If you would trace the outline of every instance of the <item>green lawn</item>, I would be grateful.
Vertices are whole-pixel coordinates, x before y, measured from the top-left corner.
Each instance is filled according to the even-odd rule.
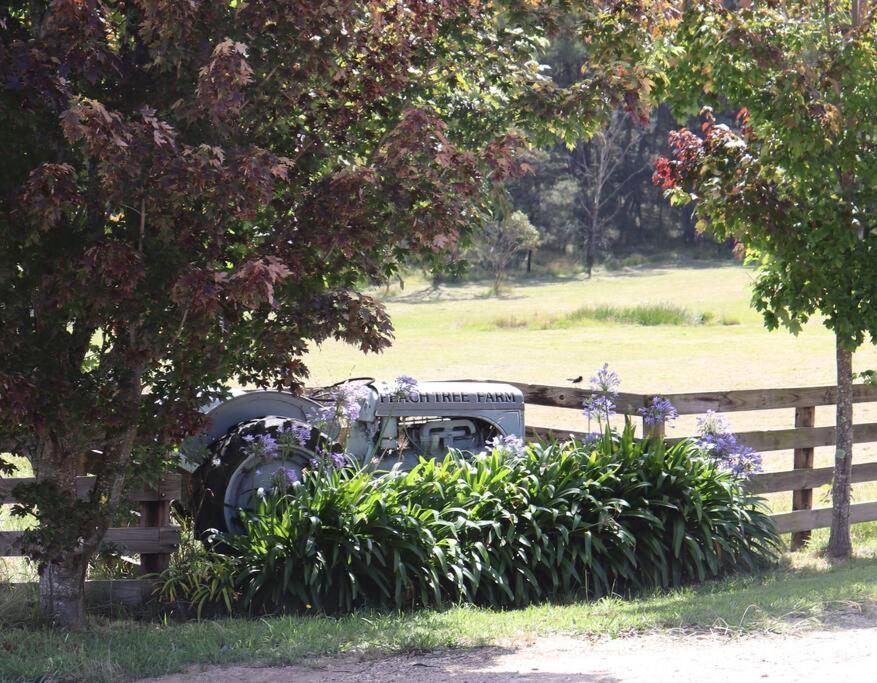
[[[0,630],[0,681],[47,680],[118,681],[179,671],[194,665],[205,666],[233,663],[285,664],[316,656],[350,652],[375,653],[465,647],[498,643],[511,643],[538,634],[554,634],[615,636],[663,628],[711,629],[734,633],[794,630],[840,621],[851,612],[872,622],[877,618],[877,560],[870,546],[859,559],[833,567],[811,555],[794,555],[787,567],[755,577],[743,577],[634,600],[606,599],[590,603],[536,606],[526,609],[501,612],[470,608],[404,613],[362,613],[337,619],[315,616],[233,619],[178,624],[125,621],[96,621],[86,634],[63,634],[41,629],[7,626]]]
[[[752,271],[737,265],[726,265],[646,267],[616,272],[597,272],[590,282],[580,276],[519,281],[503,298],[488,297],[486,284],[468,284],[431,290],[425,283],[414,278],[400,291],[397,285],[384,297],[397,330],[394,347],[379,356],[366,356],[340,343],[326,343],[307,357],[314,384],[337,381],[351,375],[392,376],[404,371],[423,379],[476,377],[562,384],[567,377],[589,372],[606,360],[621,373],[626,391],[659,392],[807,385],[833,382],[833,336],[815,321],[797,338],[785,332],[765,332],[759,316],[749,305]],[[556,329],[502,326],[502,321],[512,318],[539,320],[572,313],[583,307],[626,307],[639,304],[668,304],[714,315],[714,324],[649,326],[586,320]],[[870,347],[857,355],[858,370],[877,366],[877,352]]]

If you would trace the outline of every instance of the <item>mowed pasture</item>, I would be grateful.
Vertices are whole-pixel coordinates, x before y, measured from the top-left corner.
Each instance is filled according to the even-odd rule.
[[[784,330],[768,331],[750,303],[754,271],[738,264],[701,262],[597,272],[590,281],[579,275],[516,280],[500,297],[490,296],[488,282],[443,285],[436,289],[419,277],[372,293],[385,302],[396,329],[394,345],[382,354],[366,354],[334,341],[313,349],[306,359],[314,386],[357,376],[389,378],[404,372],[420,379],[488,379],[566,385],[569,378],[584,374],[586,380],[605,361],[622,376],[622,390],[641,394],[826,385],[834,383],[834,337],[818,319],[811,320],[798,337]],[[735,431],[793,427],[794,410],[731,413],[728,417]],[[533,407],[528,409],[528,423],[579,430],[587,426],[578,411]],[[766,471],[791,470],[792,451],[778,451],[765,455]],[[877,348],[868,345],[855,354],[855,371],[877,368]],[[854,486],[855,501],[877,499],[877,483]],[[695,417],[685,417],[667,431],[670,436],[693,433]],[[863,404],[855,407],[858,421],[877,421],[877,404]],[[863,444],[856,447],[856,463],[877,459],[877,446]],[[790,509],[791,493],[770,495],[770,505],[776,512]],[[833,406],[817,408],[816,427],[834,424]],[[833,448],[818,448],[815,467],[832,465]],[[828,486],[813,495],[816,508],[829,504]],[[642,325],[630,320],[633,307],[645,308]],[[616,311],[623,322],[609,321],[606,311]]]

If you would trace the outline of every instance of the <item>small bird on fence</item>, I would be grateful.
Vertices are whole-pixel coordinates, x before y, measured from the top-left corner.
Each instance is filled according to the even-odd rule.
[[[572,378],[567,378],[567,381],[571,383],[576,384],[581,383],[583,379],[583,376],[579,375],[578,377]]]

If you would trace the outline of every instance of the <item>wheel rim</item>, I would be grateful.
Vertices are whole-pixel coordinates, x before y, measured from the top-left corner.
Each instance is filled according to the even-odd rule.
[[[257,508],[260,498],[275,488],[289,486],[301,481],[303,468],[315,456],[314,452],[304,448],[294,448],[283,458],[269,455],[257,454],[251,455],[241,462],[229,478],[225,493],[223,510],[226,527],[230,532],[240,534],[245,532],[241,519],[241,511],[253,511]]]

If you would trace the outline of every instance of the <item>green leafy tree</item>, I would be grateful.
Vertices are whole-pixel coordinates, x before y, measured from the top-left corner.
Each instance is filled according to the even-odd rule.
[[[877,30],[873,8],[866,12],[863,4],[784,2],[756,3],[731,11],[719,1],[696,7],[688,6],[677,27],[675,55],[669,75],[678,109],[691,111],[696,102],[684,100],[678,93],[701,92],[700,101],[717,107],[728,101],[742,107],[734,128],[718,123],[708,107],[701,136],[684,129],[671,134],[672,160],[659,159],[654,177],[675,203],[694,202],[699,227],[723,239],[733,239],[759,270],[753,301],[769,328],[784,326],[797,334],[808,319],[819,313],[836,337],[837,383],[837,443],[833,489],[833,516],[828,551],[834,557],[851,555],[849,520],[852,455],[852,352],[877,332],[877,117]]]
[[[475,244],[475,252],[482,265],[493,276],[493,293],[498,294],[508,275],[508,270],[513,258],[524,250],[534,249],[539,243],[540,236],[538,231],[523,212],[515,211],[500,220],[487,222],[478,234]]]
[[[374,352],[390,344],[392,327],[381,305],[356,289],[363,282],[382,283],[412,254],[438,257],[466,240],[504,179],[523,171],[519,155],[529,133],[536,142],[587,135],[613,106],[642,110],[651,81],[646,58],[662,16],[648,3],[445,0],[206,1],[140,0],[12,0],[0,8],[0,133],[4,156],[0,174],[0,451],[27,455],[36,471],[36,483],[18,487],[19,513],[36,515],[38,526],[24,535],[24,550],[38,563],[43,611],[54,622],[73,627],[83,624],[82,588],[87,565],[136,476],[160,470],[172,448],[203,426],[199,406],[225,393],[229,382],[297,390],[308,374],[301,357],[309,344],[335,337]],[[600,57],[575,87],[561,88],[540,69],[536,57],[562,13],[575,12],[571,30],[589,37]],[[76,496],[75,478],[86,455],[97,483],[85,499]]]

